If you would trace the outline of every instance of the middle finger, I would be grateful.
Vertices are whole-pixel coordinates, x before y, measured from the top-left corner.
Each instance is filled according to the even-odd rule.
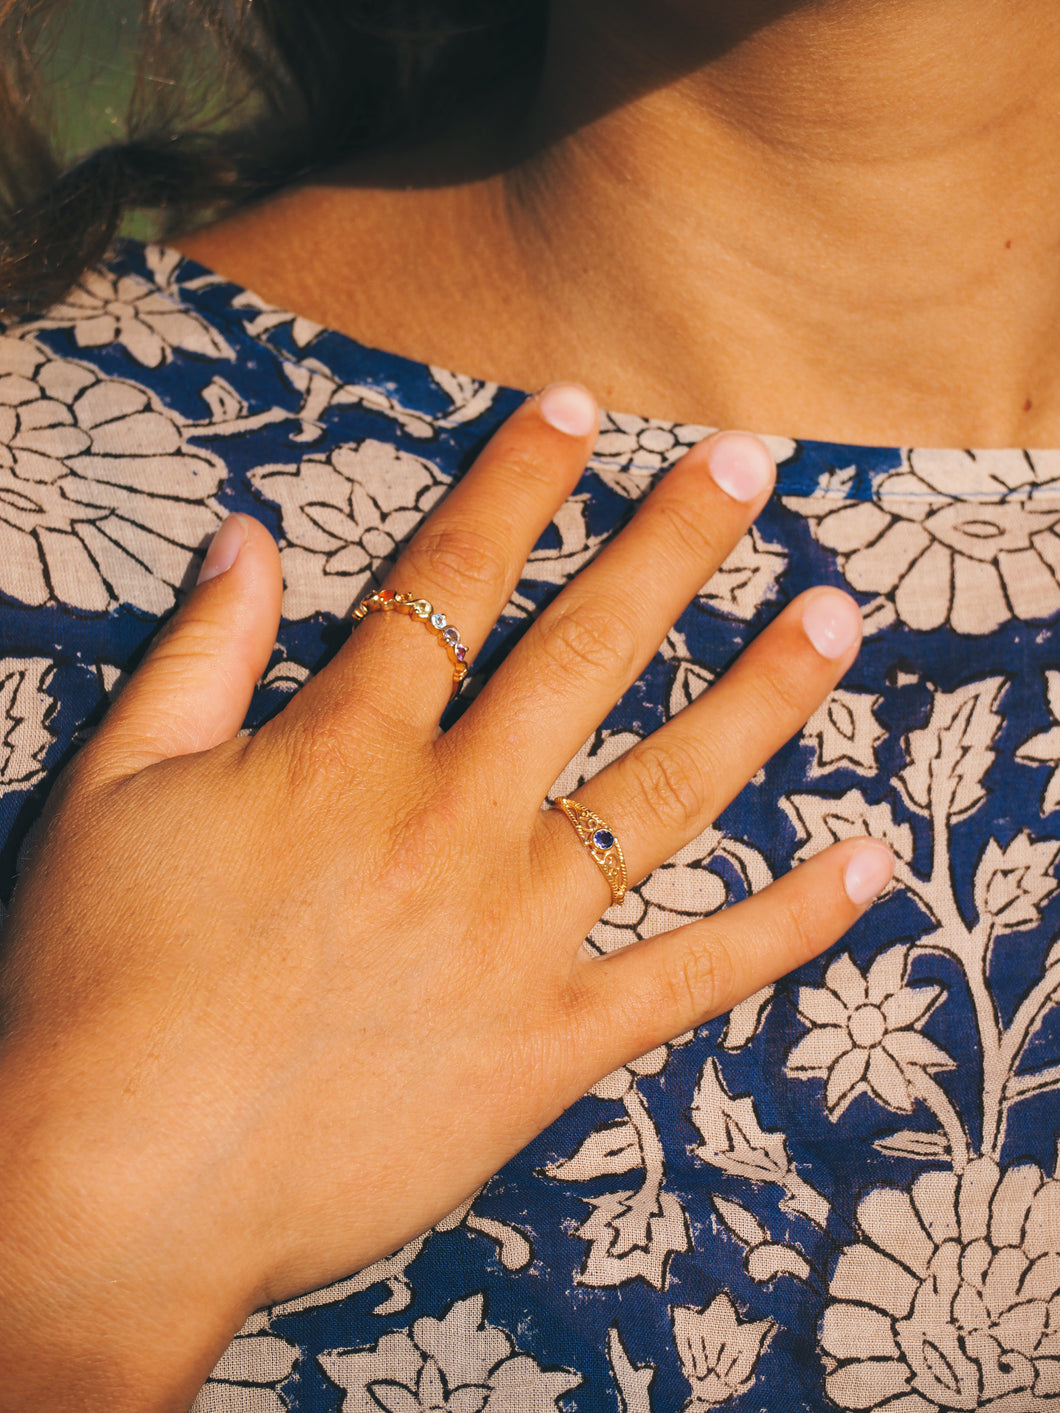
[[[518,763],[518,786],[539,802],[567,762],[648,664],[678,615],[723,562],[767,500],[775,479],[775,463],[763,442],[747,434],[726,431],[691,449],[651,493],[630,523],[545,611],[479,694],[476,705],[450,734],[452,747],[477,749],[482,732],[495,751],[501,742],[505,760]]]

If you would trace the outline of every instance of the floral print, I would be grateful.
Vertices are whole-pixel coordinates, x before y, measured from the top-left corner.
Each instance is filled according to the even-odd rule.
[[[850,588],[878,596],[869,624],[876,631],[897,621],[915,630],[928,631],[949,622],[956,633],[979,636],[992,632],[1011,618],[1030,621],[1044,620],[1060,612],[1060,460],[1054,453],[909,451],[900,467],[877,479],[872,500],[821,505],[812,499],[788,498],[787,504],[810,521],[818,543],[834,552]],[[843,487],[833,475],[820,488],[827,493]]]
[[[906,1192],[877,1188],[862,1200],[858,1210],[859,1243],[843,1249],[834,1271],[822,1327],[822,1347],[830,1366],[825,1385],[829,1397],[840,1409],[886,1409],[901,1413],[943,1413],[988,1409],[995,1413],[1056,1413],[1060,1397],[1060,1180],[1048,1179],[1034,1163],[1001,1170],[990,1158],[979,1158],[960,1177],[944,1172],[924,1174]]]
[[[846,447],[773,438],[779,491],[553,788],[566,794],[699,698],[785,602],[817,582],[845,583],[862,602],[868,634],[860,657],[826,702],[705,831],[606,913],[585,944],[600,955],[731,907],[837,839],[873,834],[897,854],[896,884],[830,953],[608,1076],[446,1219],[361,1272],[255,1313],[209,1377],[193,1413],[706,1413],[780,1413],[1060,1413],[1060,657],[1060,454]],[[265,302],[168,250],[127,242],[46,317],[0,331],[0,909],[6,904],[51,778],[93,726],[195,574],[206,542],[229,509],[256,515],[278,539],[285,582],[282,624],[243,730],[253,732],[335,653],[349,631],[347,615],[521,396],[505,388],[375,351]],[[563,583],[587,564],[705,429],[607,413],[587,472],[542,537],[464,692],[468,699]]]
[[[533,1359],[521,1353],[508,1333],[485,1322],[484,1299],[480,1294],[455,1303],[442,1320],[424,1316],[409,1329],[384,1336],[374,1347],[362,1350],[337,1350],[321,1357],[320,1364],[330,1379],[346,1392],[345,1413],[448,1413],[523,1413],[528,1410],[559,1410],[558,1398],[582,1381],[574,1372],[542,1369]]]
[[[838,1119],[857,1095],[864,1092],[894,1111],[912,1113],[924,1073],[953,1067],[952,1059],[919,1031],[941,994],[940,988],[903,986],[909,948],[895,947],[877,957],[865,977],[846,953],[832,963],[825,974],[825,987],[801,987],[798,993],[797,1012],[812,1029],[788,1054],[787,1072],[800,1077],[819,1077],[825,1080],[825,1103],[831,1118]]]

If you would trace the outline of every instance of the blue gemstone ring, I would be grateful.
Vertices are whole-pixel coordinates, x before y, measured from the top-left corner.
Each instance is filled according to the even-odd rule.
[[[574,828],[581,842],[605,877],[611,890],[611,905],[622,904],[628,889],[628,878],[623,852],[614,832],[597,814],[572,799],[561,797],[554,802],[554,807],[562,811]]]

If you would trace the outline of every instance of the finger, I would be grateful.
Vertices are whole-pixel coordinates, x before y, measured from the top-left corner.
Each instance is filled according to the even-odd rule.
[[[578,481],[600,425],[596,400],[584,389],[574,384],[558,384],[529,399],[494,436],[471,469],[435,509],[396,562],[383,587],[427,601],[458,633],[471,661],[513,593],[532,548]],[[453,689],[453,663],[434,632],[400,612],[369,614],[329,665],[290,705],[291,716],[320,709],[322,700],[334,710],[366,690],[390,717],[415,718],[433,728]]]
[[[821,587],[801,595],[761,633],[714,686],[633,749],[580,788],[572,797],[605,820],[621,843],[630,881],[636,883],[708,828],[750,779],[810,717],[851,665],[860,646],[862,621],[857,602],[839,590]],[[575,838],[562,812],[552,811],[540,817],[540,828],[548,835],[545,847],[554,867],[585,870],[586,928],[608,904],[609,888],[601,871],[588,855],[579,861]]]
[[[234,513],[222,525],[207,551],[196,588],[172,617],[78,759],[79,769],[99,780],[125,777],[159,760],[209,749],[235,736],[242,725],[256,684],[274,648],[280,619],[282,579],[278,549],[266,528],[250,516]]]
[[[633,945],[602,958],[580,957],[577,972],[581,1020],[595,1038],[594,1064],[600,1076],[721,1013],[832,946],[891,881],[894,861],[890,850],[882,842],[861,839],[843,841],[796,868],[762,892],[714,916]]]
[[[776,473],[772,458],[760,439],[741,433],[723,433],[692,449],[651,493],[628,527],[596,558],[540,617],[480,693],[475,713],[469,713],[451,734],[454,744],[470,736],[469,751],[479,753],[503,728],[507,757],[520,762],[519,783],[528,800],[540,800],[566,763],[648,663],[679,614],[729,554],[768,497]]]

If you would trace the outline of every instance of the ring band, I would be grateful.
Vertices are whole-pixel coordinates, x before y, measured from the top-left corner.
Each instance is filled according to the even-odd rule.
[[[410,593],[396,593],[388,588],[374,592],[363,599],[351,615],[354,622],[362,621],[369,613],[398,611],[419,621],[428,628],[446,650],[453,668],[453,691],[455,692],[467,674],[469,666],[467,660],[469,649],[461,640],[459,631],[449,622],[444,614],[435,610],[431,603]]]
[[[628,888],[628,877],[623,853],[615,833],[597,814],[577,802],[566,797],[558,797],[553,806],[562,811],[573,826],[580,840],[594,861],[603,873],[610,887],[612,905],[622,904]]]

